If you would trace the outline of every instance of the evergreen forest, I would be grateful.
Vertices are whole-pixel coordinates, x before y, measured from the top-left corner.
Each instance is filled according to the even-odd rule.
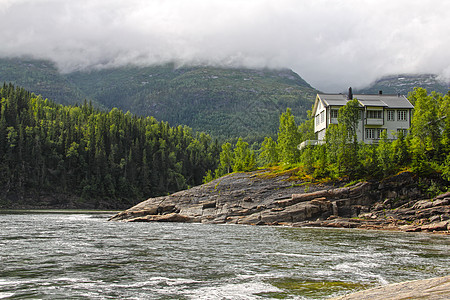
[[[191,128],[184,126],[171,127],[168,123],[158,121],[152,117],[138,117],[128,112],[124,113],[116,108],[106,112],[95,109],[91,103],[71,106],[64,106],[43,98],[11,84],[4,84],[0,91],[0,187],[0,207],[47,207],[102,208],[126,208],[148,197],[162,195],[200,184],[207,170],[217,168],[221,146],[207,134],[194,132]]]

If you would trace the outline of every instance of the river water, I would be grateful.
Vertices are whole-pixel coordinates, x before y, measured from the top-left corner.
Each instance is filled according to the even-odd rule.
[[[450,240],[448,236],[337,229],[298,228],[168,223],[130,223],[108,222],[109,214],[89,213],[17,213],[1,212],[0,217],[0,298],[15,299],[217,299],[322,299],[383,284],[448,275],[450,271]]]

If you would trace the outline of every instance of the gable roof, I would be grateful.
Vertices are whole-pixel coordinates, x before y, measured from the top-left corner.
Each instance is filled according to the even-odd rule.
[[[369,106],[376,107],[396,108],[405,109],[413,109],[414,107],[404,95],[389,95],[377,94],[373,95],[361,94],[353,94],[353,98],[355,98],[359,101],[360,107],[365,107]],[[321,101],[325,107],[332,106],[342,106],[346,105],[349,100],[346,94],[331,94],[319,93],[316,97],[316,102],[313,111],[313,115],[315,115],[317,105],[318,101]]]

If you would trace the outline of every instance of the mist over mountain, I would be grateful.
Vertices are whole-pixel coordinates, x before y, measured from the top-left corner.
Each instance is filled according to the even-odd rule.
[[[375,94],[381,91],[386,94],[401,94],[406,95],[416,87],[421,87],[427,89],[429,92],[434,91],[444,94],[450,91],[450,81],[446,81],[435,74],[399,74],[395,75],[385,76],[377,80],[367,87],[360,89],[355,89],[355,93],[370,94]]]
[[[444,0],[423,1],[419,0],[338,1],[332,0],[251,0],[241,1],[219,0],[175,0],[153,1],[139,0],[117,1],[95,0],[0,0],[0,58],[28,56],[53,61],[60,71],[67,73],[79,70],[117,68],[129,65],[141,66],[162,65],[173,62],[178,66],[208,65],[214,67],[258,69],[290,69],[299,74],[313,86],[325,92],[337,92],[349,86],[359,87],[367,85],[386,74],[421,73],[437,74],[450,79],[450,50],[450,39],[448,34],[450,1]]]
[[[85,99],[93,101],[97,106],[109,109],[115,107],[142,116],[153,116],[159,120],[168,122],[172,125],[187,125],[198,131],[203,131],[224,139],[241,136],[256,140],[266,136],[273,136],[277,133],[279,117],[289,106],[299,122],[306,119],[306,111],[310,109],[317,91],[292,70],[284,69],[275,70],[263,69],[225,68],[201,66],[195,67],[177,67],[173,64],[144,67],[131,66],[76,72],[61,74],[50,61],[26,59],[0,59],[0,81],[13,83],[62,104],[82,103]]]

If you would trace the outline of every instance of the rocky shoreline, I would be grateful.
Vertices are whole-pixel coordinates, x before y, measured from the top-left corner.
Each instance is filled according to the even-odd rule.
[[[405,172],[381,181],[361,182],[347,186],[343,183],[309,183],[299,180],[293,180],[289,173],[276,175],[266,169],[253,172],[230,174],[206,184],[166,196],[151,198],[115,215],[109,219],[115,221],[140,222],[176,222],[223,223],[258,225],[279,225],[301,227],[311,226],[320,227],[355,228],[385,230],[396,230],[410,232],[435,232],[449,234],[450,228],[450,193],[446,193],[431,199],[425,198],[418,186],[418,179],[413,173]]]

